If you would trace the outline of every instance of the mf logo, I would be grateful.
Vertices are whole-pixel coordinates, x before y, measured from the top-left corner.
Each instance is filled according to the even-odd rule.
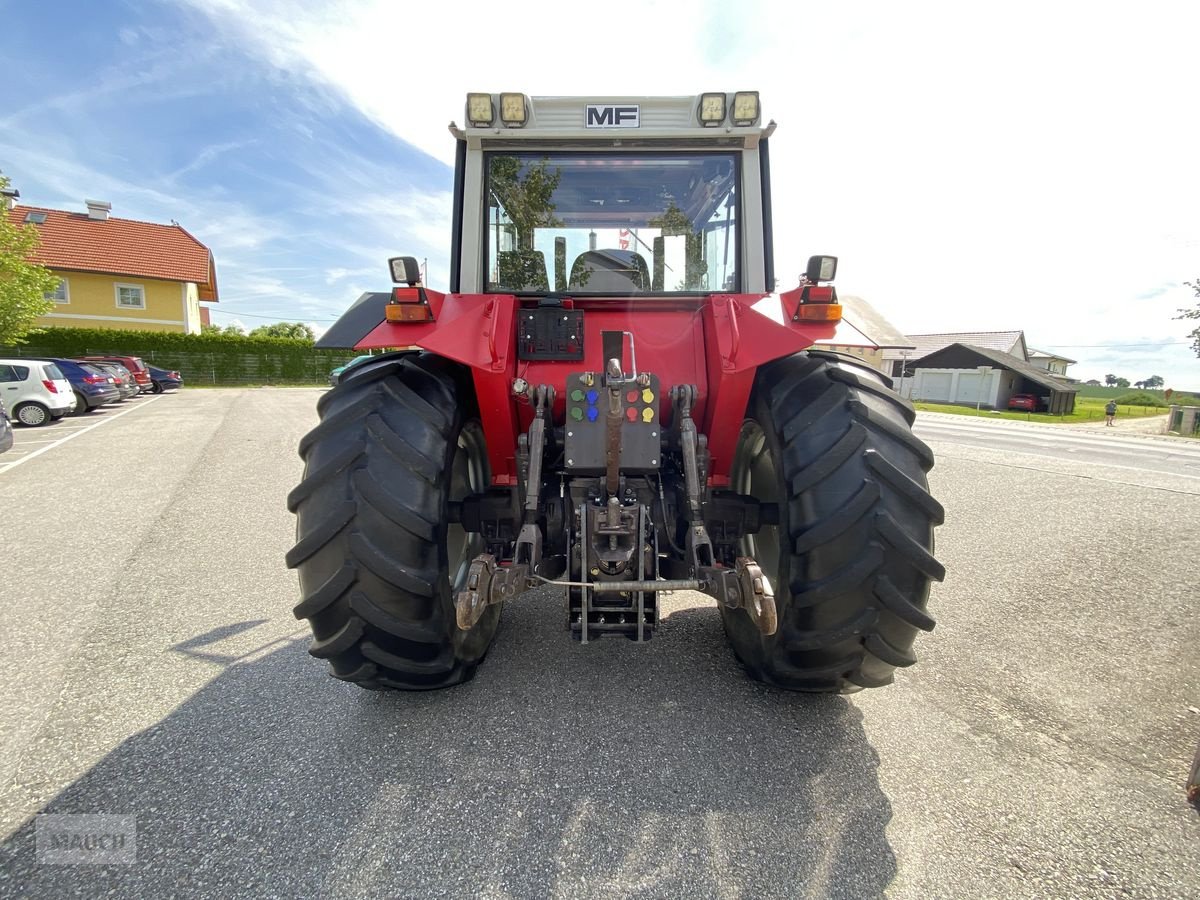
[[[639,106],[635,105],[622,106],[618,105],[611,105],[589,104],[586,108],[586,118],[585,123],[587,128],[639,128]]]

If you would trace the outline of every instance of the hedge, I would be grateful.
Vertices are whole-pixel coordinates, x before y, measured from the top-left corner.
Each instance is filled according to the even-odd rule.
[[[0,348],[0,355],[70,357],[105,354],[140,357],[149,364],[179,371],[187,383],[229,384],[306,382],[325,383],[331,369],[352,359],[358,353],[353,350],[322,350],[303,340],[276,338],[254,338],[215,334],[187,334],[164,332],[105,329],[53,328],[30,336],[27,344],[14,348]]]

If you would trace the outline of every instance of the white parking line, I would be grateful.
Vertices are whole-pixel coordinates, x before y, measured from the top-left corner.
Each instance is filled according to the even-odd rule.
[[[6,472],[40,455],[45,452],[95,428],[97,428],[122,416],[142,408],[159,397],[149,397],[145,402],[116,414],[106,417],[100,421],[76,430],[64,437],[36,450],[21,458],[6,464],[0,464],[0,473]]]

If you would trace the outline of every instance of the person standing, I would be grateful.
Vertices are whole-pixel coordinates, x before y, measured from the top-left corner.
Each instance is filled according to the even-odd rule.
[[[1111,426],[1114,424],[1114,420],[1117,409],[1117,405],[1115,400],[1111,400],[1105,405],[1106,425]]]

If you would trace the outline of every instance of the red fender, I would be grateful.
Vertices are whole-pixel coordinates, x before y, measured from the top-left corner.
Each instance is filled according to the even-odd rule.
[[[695,383],[700,397],[694,413],[700,431],[707,435],[711,457],[710,484],[715,487],[727,486],[731,461],[758,368],[770,361],[791,355],[833,335],[836,322],[792,322],[798,291],[780,296],[781,322],[752,307],[768,294],[716,294],[705,297],[663,297],[565,300],[564,307],[585,310],[584,359],[575,362],[517,360],[515,326],[522,302],[512,295],[443,294],[426,290],[433,322],[389,323],[383,313],[390,294],[365,295],[352,310],[360,337],[352,342],[357,350],[418,346],[471,368],[495,486],[511,486],[516,478],[515,453],[518,435],[528,427],[533,411],[511,395],[514,378],[553,386],[559,396],[553,416],[558,423],[563,418],[566,375],[576,371],[604,371],[601,331],[627,331],[633,333],[638,367],[656,373],[665,389],[676,384]],[[669,417],[669,404],[663,400],[662,414]],[[346,326],[338,334],[345,341]]]

